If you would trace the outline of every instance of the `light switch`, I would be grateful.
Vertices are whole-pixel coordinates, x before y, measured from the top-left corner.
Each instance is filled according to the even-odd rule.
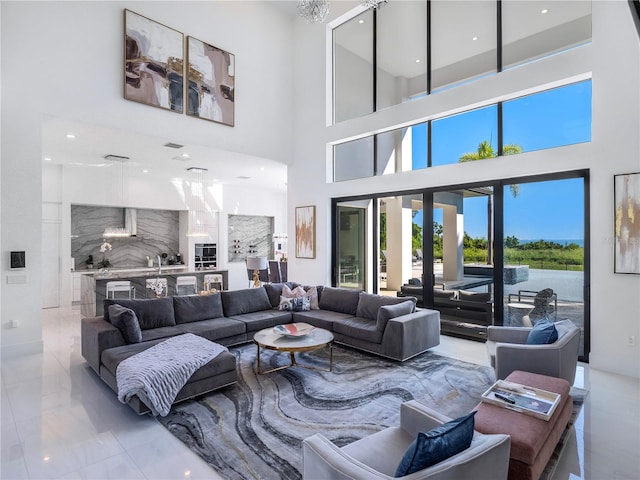
[[[27,282],[27,276],[25,275],[7,275],[7,284],[26,284]]]

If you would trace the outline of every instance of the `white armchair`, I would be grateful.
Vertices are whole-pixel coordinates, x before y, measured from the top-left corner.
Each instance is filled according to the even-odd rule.
[[[416,401],[410,401],[401,405],[400,426],[388,428],[340,448],[321,434],[316,434],[303,441],[303,478],[307,480],[392,479],[403,455],[420,431],[425,432],[451,420]],[[510,449],[510,437],[506,435],[485,435],[475,431],[471,446],[462,452],[432,466],[401,478],[413,480],[426,479],[445,479],[452,480],[477,479],[498,480],[507,479]]]
[[[563,320],[555,323],[559,338],[552,344],[538,345],[530,345],[526,344],[531,327],[509,327],[489,326],[487,330],[487,340],[486,344],[491,363],[495,370],[497,379],[505,379],[511,372],[518,370],[566,379],[572,386],[575,378],[580,340],[580,330],[571,320]]]

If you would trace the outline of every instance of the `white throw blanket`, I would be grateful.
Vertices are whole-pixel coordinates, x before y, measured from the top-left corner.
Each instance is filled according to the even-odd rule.
[[[229,350],[225,347],[193,334],[187,333],[170,338],[122,361],[118,366],[116,372],[116,377],[118,389],[118,399],[123,403],[127,403],[135,394],[148,406],[154,415],[166,416],[169,412],[172,404],[181,388],[185,385],[194,372],[224,351]]]

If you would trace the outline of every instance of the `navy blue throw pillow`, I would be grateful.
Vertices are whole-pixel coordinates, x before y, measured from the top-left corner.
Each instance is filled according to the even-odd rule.
[[[526,344],[533,345],[553,344],[558,338],[558,333],[554,323],[549,320],[545,319],[537,322],[529,333]]]
[[[470,447],[474,431],[474,416],[476,412],[474,411],[469,414],[446,423],[425,433],[420,432],[417,438],[407,449],[395,473],[395,477],[401,477],[425,469],[461,452]]]

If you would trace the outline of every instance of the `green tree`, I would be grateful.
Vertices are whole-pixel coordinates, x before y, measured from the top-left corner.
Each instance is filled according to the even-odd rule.
[[[519,240],[517,237],[513,236],[507,236],[505,240],[505,247],[510,248],[515,248],[519,246]]]
[[[480,142],[476,151],[464,153],[459,159],[460,163],[487,159],[497,157],[497,154],[493,148],[490,141],[485,140]],[[487,251],[487,263],[492,265],[492,245],[493,241],[492,232],[492,217],[493,213],[492,198],[491,194],[488,198],[488,204],[487,208],[488,220]],[[518,145],[511,144],[503,146],[503,155],[511,155],[521,153],[523,149]],[[519,185],[512,184],[508,186],[514,198],[519,195]]]

